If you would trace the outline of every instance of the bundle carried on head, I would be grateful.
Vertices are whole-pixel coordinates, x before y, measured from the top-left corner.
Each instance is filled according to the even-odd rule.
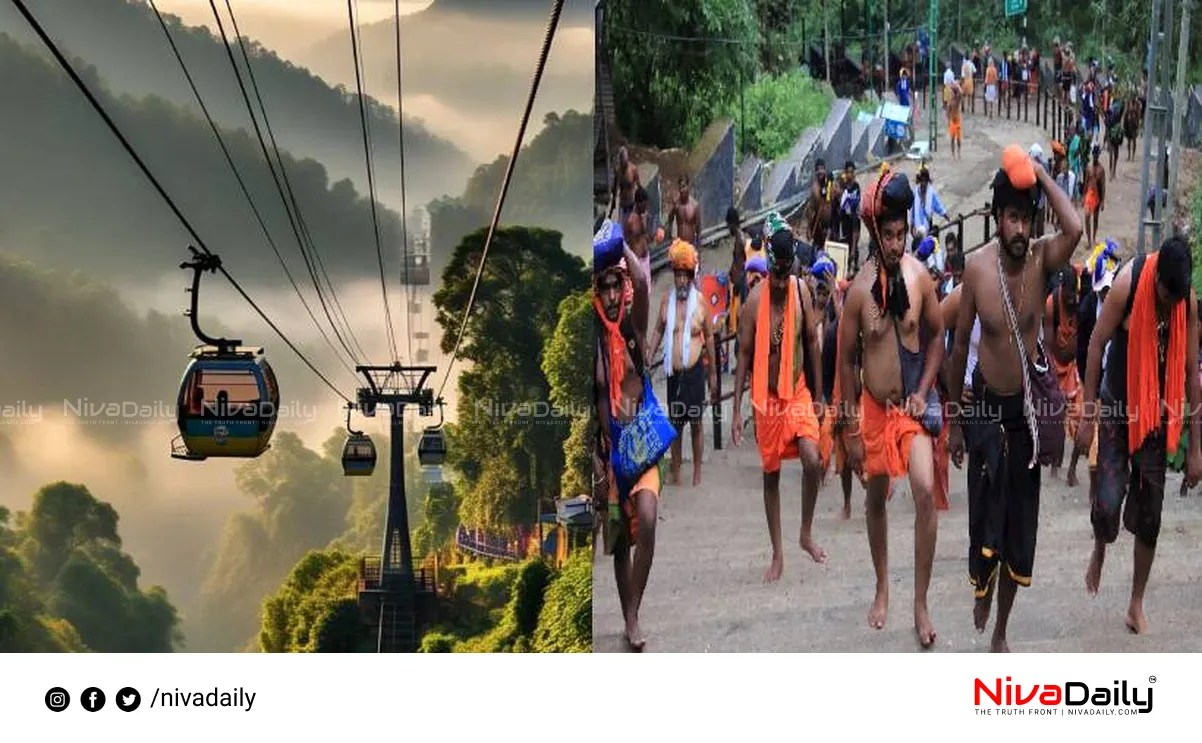
[[[895,220],[899,218],[907,218],[914,201],[913,191],[904,173],[889,171],[868,187],[862,197],[861,217],[872,242],[879,243],[879,233],[878,226],[880,222]]]
[[[1038,198],[1038,183],[1033,162],[1029,154],[1016,145],[1010,145],[1002,152],[1002,166],[996,173],[992,183],[993,196],[991,208],[995,215],[1009,207],[1017,208],[1025,212],[1034,212]]]
[[[683,271],[692,272],[696,270],[698,263],[698,255],[696,250],[692,244],[678,238],[670,245],[668,257],[670,265],[674,271]]]
[[[811,275],[820,282],[833,282],[836,277],[837,271],[837,266],[832,258],[824,252],[819,251],[816,255],[813,263],[810,268]]]
[[[624,235],[620,224],[610,220],[605,220],[593,238],[594,268],[594,277],[615,268],[620,268],[624,254]]]

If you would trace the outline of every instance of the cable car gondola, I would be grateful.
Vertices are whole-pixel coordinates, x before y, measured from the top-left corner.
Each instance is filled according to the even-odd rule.
[[[345,476],[372,476],[377,457],[376,449],[371,438],[364,433],[350,429],[350,417],[353,406],[348,404],[347,409],[347,427],[349,435],[344,445],[342,457],[342,465]]]
[[[418,449],[419,462],[423,468],[440,466],[444,463],[446,455],[446,444],[445,437],[442,431],[442,403],[441,398],[438,402],[440,411],[440,423],[436,426],[425,428],[420,439]]]
[[[195,271],[191,290],[191,308],[186,314],[190,317],[193,331],[202,342],[190,353],[192,360],[183,375],[177,399],[177,422],[180,434],[172,440],[172,458],[190,461],[202,461],[211,457],[256,458],[267,449],[277,420],[280,396],[276,377],[263,354],[263,348],[242,346],[241,341],[207,336],[199,328],[197,314],[199,284],[202,271],[220,268],[220,260],[216,255],[202,254],[192,247],[196,260],[180,266]]]

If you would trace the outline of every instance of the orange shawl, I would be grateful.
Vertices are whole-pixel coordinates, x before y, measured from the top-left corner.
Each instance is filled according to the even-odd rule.
[[[1136,453],[1148,435],[1159,428],[1162,422],[1162,413],[1159,396],[1158,363],[1156,323],[1156,271],[1159,255],[1153,252],[1146,258],[1135,295],[1130,318],[1127,357],[1127,372],[1129,431],[1129,453]],[[1167,451],[1176,453],[1181,435],[1185,380],[1186,301],[1178,303],[1171,312],[1165,376],[1165,402],[1168,408]]]
[[[620,330],[620,325],[624,317],[626,309],[626,302],[622,303],[619,312],[619,319],[615,322],[609,321],[605,314],[600,298],[594,295],[593,301],[594,308],[604,327],[604,336],[603,341],[606,345],[608,360],[610,408],[610,416],[616,416],[621,403],[621,387],[626,369],[626,342]]]
[[[756,331],[752,375],[751,395],[753,406],[760,410],[766,410],[768,395],[768,375],[771,333],[771,302],[769,294],[769,287],[765,286],[761,293],[756,322]],[[782,400],[792,400],[793,394],[794,370],[793,366],[795,351],[798,295],[796,281],[790,276],[783,322],[783,335],[781,343],[779,372],[777,384],[777,396]]]

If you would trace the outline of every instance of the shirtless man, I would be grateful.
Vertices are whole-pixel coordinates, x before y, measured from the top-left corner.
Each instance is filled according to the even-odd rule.
[[[948,101],[945,108],[947,117],[952,156],[958,160],[962,154],[962,121],[963,91],[958,83],[953,82],[949,87]]]
[[[835,215],[841,202],[841,193],[837,183],[829,177],[824,160],[820,158],[815,162],[815,174],[806,208],[809,241],[815,250],[820,250],[825,243],[832,226],[832,219]]]
[[[669,342],[663,361],[667,379],[668,414],[678,435],[671,448],[671,483],[678,486],[682,454],[682,432],[687,423],[691,430],[693,465],[693,487],[700,486],[703,449],[703,434],[702,427],[707,377],[712,400],[718,399],[715,341],[709,308],[696,286],[697,251],[693,246],[679,239],[669,248],[669,260],[674,276],[674,288],[664,294],[659,307],[657,322],[648,345],[653,358],[658,355],[660,343],[665,339]]]
[[[621,206],[621,218],[624,223],[627,216],[636,206],[636,189],[641,187],[641,182],[637,167],[630,160],[627,148],[623,146],[619,148],[613,181],[613,189],[607,217],[612,218],[615,206]]]
[[[876,595],[867,619],[873,629],[883,629],[887,620],[889,596],[886,507],[892,479],[908,475],[915,504],[915,570],[914,627],[921,647],[930,648],[937,637],[926,605],[937,535],[937,520],[932,495],[934,482],[932,428],[942,425],[940,412],[930,421],[928,392],[933,389],[943,356],[943,319],[928,269],[906,250],[910,235],[908,215],[913,203],[913,191],[904,174],[891,173],[865,189],[863,219],[871,242],[877,246],[849,289],[840,323],[840,376],[845,420],[849,421],[847,435],[848,465],[867,482],[867,529],[876,578]],[[862,391],[857,399],[855,349],[862,346]]]
[[[826,562],[827,552],[813,541],[811,530],[821,474],[818,406],[807,384],[803,367],[808,364],[817,390],[822,387],[822,372],[815,320],[807,284],[792,274],[796,257],[793,233],[781,220],[773,229],[768,245],[769,278],[758,282],[749,295],[739,322],[740,344],[733,403],[732,442],[737,448],[743,440],[742,400],[749,369],[756,441],[761,456],[765,507],[772,550],[771,562],[764,576],[765,583],[780,580],[784,559],[782,546],[779,490],[782,459],[800,459],[803,469],[803,516],[799,546],[817,562]]]
[[[594,395],[602,439],[602,451],[607,463],[609,517],[604,524],[606,552],[613,554],[615,577],[625,622],[625,639],[632,649],[641,651],[646,643],[637,619],[653,560],[660,486],[658,459],[633,483],[620,483],[613,462],[618,444],[636,432],[634,428],[626,428],[640,408],[646,391],[645,338],[642,328],[646,328],[649,309],[645,287],[648,281],[634,253],[624,244],[620,228],[608,222],[594,239],[594,303],[598,345],[594,363]],[[634,285],[633,299],[628,306],[624,296],[627,280]]]
[[[700,204],[692,198],[690,178],[686,175],[681,175],[678,181],[678,197],[676,203],[672,207],[668,220],[668,234],[677,239],[682,240],[691,244],[697,244],[700,237],[702,226],[702,218]],[[673,234],[673,225],[676,229]]]
[[[1075,442],[1083,400],[1082,376],[1078,370],[1077,361],[1079,318],[1079,296],[1080,274],[1075,266],[1062,268],[1052,292],[1046,300],[1043,335],[1058,382],[1067,404],[1065,425],[1066,429],[1066,442]],[[1065,483],[1070,487],[1075,487],[1077,480],[1076,469],[1082,450],[1074,446]],[[1051,464],[1051,476],[1055,480],[1062,462],[1058,461]]]
[[[1094,245],[1094,241],[1097,234],[1099,215],[1105,206],[1106,172],[1100,161],[1100,146],[1096,144],[1092,146],[1092,159],[1089,165],[1085,168],[1084,183],[1084,194],[1085,225],[1087,245]]]
[[[1085,577],[1088,594],[1097,596],[1107,546],[1117,539],[1121,523],[1134,537],[1134,572],[1125,626],[1138,635],[1149,628],[1142,604],[1160,530],[1168,452],[1177,452],[1180,438],[1188,431],[1185,480],[1192,486],[1202,478],[1202,449],[1199,445],[1199,406],[1197,297],[1190,284],[1191,258],[1189,243],[1182,237],[1171,237],[1154,253],[1138,256],[1119,271],[1090,340],[1085,381],[1085,410],[1090,424],[1097,425],[1100,488],[1090,507],[1095,543]],[[1079,447],[1088,448],[1094,434],[1094,425],[1085,424],[1079,430]],[[1107,357],[1105,379],[1100,375],[1104,350]],[[1101,380],[1101,395],[1095,395]]]
[[[992,210],[998,233],[965,267],[949,380],[952,400],[964,399],[965,373],[974,323],[979,319],[980,335],[976,368],[971,380],[973,407],[956,411],[948,439],[953,464],[961,468],[967,443],[969,454],[969,574],[975,589],[974,623],[979,633],[986,629],[999,572],[998,613],[991,644],[993,652],[1008,652],[1007,627],[1018,585],[1030,586],[1035,555],[1041,472],[1036,459],[1034,406],[1025,402],[1031,365],[1048,363],[1036,340],[1042,325],[1047,275],[1067,265],[1082,233],[1080,220],[1070,200],[1020,147],[1011,145],[1002,153],[1002,165],[993,178]],[[1038,184],[1047,195],[1062,231],[1031,241],[1030,234]]]
[[[649,195],[643,187],[639,185],[634,194],[634,208],[624,216],[623,231],[627,243],[638,259],[644,275],[649,277],[651,273],[650,252],[652,241],[652,236],[650,232]],[[645,289],[650,293],[650,282],[646,283]]]
[[[1133,161],[1136,155],[1137,141],[1143,119],[1143,106],[1141,97],[1129,94],[1126,99],[1123,112],[1123,125],[1124,135],[1127,145],[1128,162]]]

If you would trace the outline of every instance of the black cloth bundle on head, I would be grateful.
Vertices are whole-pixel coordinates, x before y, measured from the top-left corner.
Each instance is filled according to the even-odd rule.
[[[890,171],[870,187],[862,211],[862,217],[869,231],[870,245],[876,245],[876,250],[869,249],[871,254],[883,268],[883,264],[880,260],[880,244],[879,223],[906,219],[914,201],[913,190],[904,173]],[[886,314],[901,319],[910,306],[902,271],[897,270],[890,274],[885,270],[884,282],[879,275],[872,285],[872,296],[877,306],[883,308]]]
[[[772,235],[769,244],[769,256],[771,264],[778,265],[787,262],[791,267],[796,255],[795,242],[792,233],[788,230],[779,230]]]

